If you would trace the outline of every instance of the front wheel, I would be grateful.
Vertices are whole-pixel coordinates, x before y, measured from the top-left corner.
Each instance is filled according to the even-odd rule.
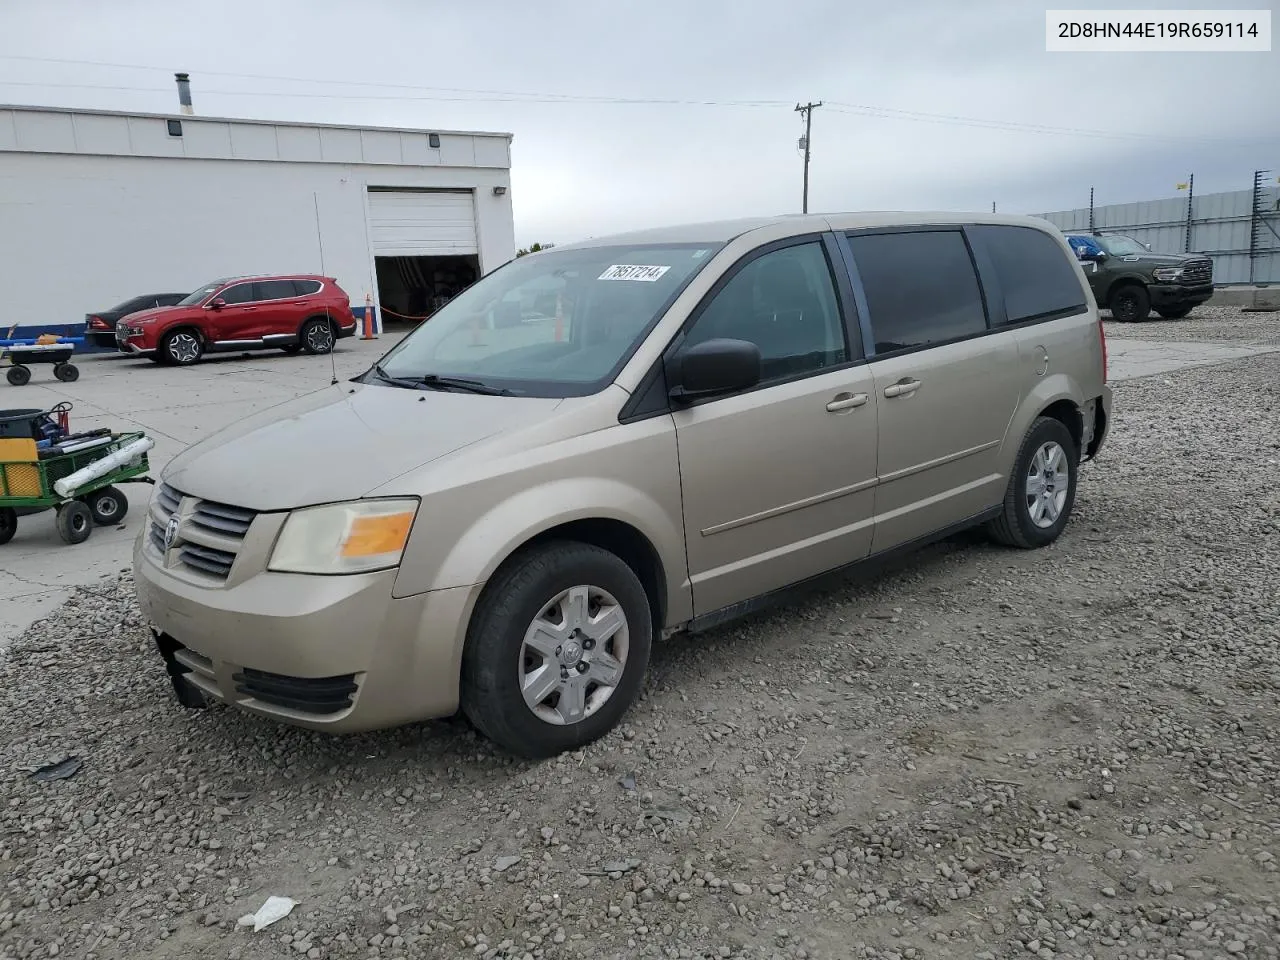
[[[56,522],[56,529],[62,539],[69,544],[78,544],[87,540],[92,532],[92,513],[87,505],[79,501],[69,501],[58,508]]]
[[[300,333],[300,341],[304,350],[311,354],[327,354],[333,350],[335,342],[335,336],[333,326],[328,320],[318,318],[307,321],[303,326]]]
[[[190,330],[178,330],[166,336],[160,346],[160,353],[164,362],[176,365],[192,365],[199,360],[203,352],[203,343],[198,334]]]
[[[653,630],[652,612],[644,588],[631,568],[616,555],[593,545],[567,541],[540,545],[513,558],[490,582],[469,627],[462,669],[462,708],[474,726],[500,746],[525,758],[547,758],[593,741],[615,726],[639,693],[649,657]]]
[[[1192,306],[1180,306],[1178,307],[1166,308],[1157,310],[1158,314],[1163,318],[1169,320],[1175,320],[1184,318],[1189,315],[1193,308]]]
[[[29,368],[19,365],[13,365],[6,372],[6,378],[9,384],[16,386],[26,385],[31,380],[31,373]]]
[[[13,508],[5,507],[0,507],[0,545],[6,544],[12,539],[16,532],[17,526],[17,516],[16,512]]]
[[[1055,541],[1065,528],[1074,504],[1079,458],[1076,444],[1068,428],[1059,420],[1041,416],[1036,420],[1024,439],[1014,466],[1000,515],[989,524],[989,531],[994,539],[1003,544],[1024,549],[1043,547]]]
[[[127,513],[129,505],[127,498],[118,488],[107,486],[85,497],[85,501],[91,512],[93,520],[96,524],[104,526],[119,524],[124,518]]]
[[[68,383],[77,381],[79,377],[79,372],[78,367],[70,363],[62,363],[54,366],[54,372],[55,376],[59,381]]]
[[[1120,287],[1111,295],[1109,306],[1114,319],[1121,322],[1142,322],[1149,318],[1151,309],[1149,296],[1145,288],[1137,284],[1129,283]]]

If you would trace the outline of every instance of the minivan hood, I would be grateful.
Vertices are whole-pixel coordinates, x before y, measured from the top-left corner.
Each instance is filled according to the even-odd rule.
[[[186,494],[261,511],[280,510],[359,498],[402,474],[475,443],[546,418],[562,401],[557,399],[487,396],[457,392],[425,391],[348,383],[332,386],[256,413],[182,451],[163,471],[162,480]]]

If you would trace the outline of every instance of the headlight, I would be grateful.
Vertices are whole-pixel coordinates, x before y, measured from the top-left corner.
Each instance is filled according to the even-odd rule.
[[[418,506],[417,499],[383,499],[356,501],[293,511],[286,520],[271,557],[269,569],[280,572],[320,574],[349,574],[392,568],[399,564]]]
[[[1155,279],[1166,282],[1178,280],[1183,275],[1183,269],[1179,267],[1177,268],[1161,268],[1153,271],[1153,275]]]

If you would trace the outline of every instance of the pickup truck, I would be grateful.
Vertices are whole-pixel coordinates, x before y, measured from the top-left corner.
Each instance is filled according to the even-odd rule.
[[[1196,254],[1165,255],[1152,252],[1147,245],[1124,235],[1095,233],[1067,233],[1066,238],[1085,272],[1099,306],[1109,309],[1116,321],[1139,322],[1147,319],[1153,309],[1164,319],[1180,319],[1188,315],[1194,307],[1207,301],[1213,294],[1213,263],[1210,258]]]

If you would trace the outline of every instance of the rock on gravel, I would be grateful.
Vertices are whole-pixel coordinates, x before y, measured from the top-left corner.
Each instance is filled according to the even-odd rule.
[[[1280,487],[1280,355],[1117,384],[1115,429],[1101,462],[1085,466],[1075,519],[1058,545],[1036,553],[1000,550],[971,535],[951,540],[871,582],[837,584],[809,601],[656,649],[644,697],[619,730],[590,748],[543,763],[515,762],[454,722],[332,740],[218,708],[188,714],[173,704],[126,577],[82,592],[15,642],[0,662],[0,958],[86,957],[529,958],[1100,958],[1153,960],[1280,957],[1280,707]],[[272,894],[298,901],[291,915],[255,935],[235,924]],[[28,771],[72,755],[85,763],[71,779],[36,783]]]

